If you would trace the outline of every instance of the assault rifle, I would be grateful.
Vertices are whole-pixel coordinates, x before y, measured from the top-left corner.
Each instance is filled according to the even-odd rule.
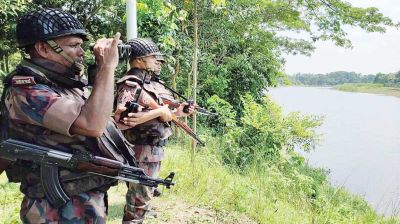
[[[130,166],[118,161],[97,156],[87,153],[71,154],[49,148],[28,143],[12,139],[8,139],[1,142],[0,149],[0,157],[10,161],[22,160],[31,161],[40,165],[41,181],[47,200],[55,207],[59,207],[65,204],[70,199],[63,189],[59,179],[59,167],[70,169],[124,181],[141,184],[152,187],[156,187],[161,184],[169,188],[174,184],[172,181],[174,177],[173,171],[164,179],[154,178],[146,175],[143,169]]]

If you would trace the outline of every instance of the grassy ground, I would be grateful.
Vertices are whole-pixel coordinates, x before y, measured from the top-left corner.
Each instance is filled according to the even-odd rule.
[[[162,178],[169,171],[176,171],[176,185],[171,190],[163,189],[163,195],[153,201],[152,210],[155,210],[156,217],[150,216],[146,219],[146,223],[249,223],[339,223],[375,223],[400,223],[400,219],[393,217],[385,218],[375,213],[361,197],[351,195],[343,189],[332,188],[327,182],[317,180],[322,178],[321,173],[307,168],[303,170],[290,170],[283,172],[277,167],[272,166],[268,167],[254,166],[245,171],[236,171],[223,166],[214,150],[218,149],[219,141],[208,141],[208,148],[203,148],[196,155],[194,166],[191,162],[190,154],[185,144],[173,144],[166,150],[167,157],[163,165]],[[0,223],[18,223],[18,209],[21,198],[17,184],[9,184],[3,173],[0,177]],[[122,183],[110,190],[110,212],[108,218],[108,223],[116,224],[121,222],[126,186]]]
[[[19,184],[15,184],[7,183],[8,181],[4,173],[0,176],[0,223],[8,224],[9,223],[19,223],[19,206],[21,200],[22,202],[22,195],[19,191]]]
[[[203,223],[228,223],[255,224],[255,222],[243,215],[233,212],[216,211],[210,207],[191,204],[185,201],[185,199],[179,197],[173,192],[168,191],[164,189],[163,196],[156,198],[155,197],[152,203],[150,215],[146,217],[146,223],[153,224],[160,224],[164,223],[177,224],[192,223],[190,224]],[[22,196],[18,189],[19,189],[19,184],[15,184],[7,183],[7,178],[4,173],[0,177],[0,185],[1,189],[0,193],[1,197],[0,202],[0,223],[9,224],[20,223],[19,218],[19,206]],[[107,223],[114,224],[120,224],[123,214],[123,210],[125,202],[125,194],[127,189],[125,183],[121,183],[109,190],[109,202],[110,200],[109,213]]]
[[[169,224],[192,223],[192,224],[199,223],[231,223],[254,224],[257,222],[251,220],[243,215],[238,214],[234,212],[223,212],[214,210],[210,207],[197,205],[189,203],[172,192],[164,191],[163,196],[154,199],[152,203],[150,215],[146,217],[146,223],[152,224],[171,223]],[[124,195],[126,191],[125,183],[121,183],[120,185],[111,189],[109,193],[110,195],[110,200],[111,204],[108,217],[108,223],[113,224],[120,224],[123,213],[123,209],[125,201]]]
[[[339,85],[334,87],[334,89],[350,92],[360,92],[378,94],[393,96],[400,97],[400,88],[392,87],[386,87],[382,85],[378,84],[342,84],[344,85]]]

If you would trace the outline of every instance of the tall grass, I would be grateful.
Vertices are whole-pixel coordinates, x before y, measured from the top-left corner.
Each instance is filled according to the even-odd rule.
[[[323,170],[309,168],[306,163],[292,170],[276,165],[256,162],[244,170],[236,170],[223,165],[219,156],[214,153],[218,151],[221,139],[214,139],[208,142],[208,147],[199,151],[196,155],[195,165],[191,164],[189,152],[181,149],[178,145],[168,148],[168,158],[164,164],[163,170],[173,170],[177,172],[176,181],[177,185],[167,193],[181,197],[193,204],[210,206],[217,211],[234,211],[247,216],[259,223],[394,223],[398,223],[400,220],[395,218],[385,218],[379,215],[360,197],[350,194],[344,189],[332,187],[326,180],[326,175]]]
[[[326,175],[323,170],[309,168],[305,163],[292,169],[283,164],[253,163],[244,170],[240,170],[224,165],[218,153],[221,143],[221,139],[215,138],[208,138],[207,148],[202,148],[196,153],[194,165],[192,164],[188,148],[176,143],[167,148],[167,157],[163,165],[161,177],[165,176],[168,171],[176,171],[176,185],[170,190],[163,189],[162,199],[156,202],[163,203],[178,198],[192,206],[207,207],[213,209],[219,218],[217,223],[238,223],[242,216],[246,216],[258,223],[368,223],[400,223],[398,218],[385,218],[377,214],[368,205],[364,199],[349,193],[344,189],[332,187],[326,180]],[[18,189],[19,185],[6,183],[6,178],[3,173],[1,177],[0,206],[0,223],[18,223],[19,204],[22,199]],[[110,212],[109,219],[110,223],[120,223],[126,189],[123,183],[110,190]],[[170,223],[174,223],[174,214],[169,214]],[[151,219],[149,223],[160,223]]]
[[[0,223],[9,224],[19,223],[19,206],[22,200],[22,195],[19,190],[19,184],[13,183],[8,183],[8,180],[4,172],[0,177]]]

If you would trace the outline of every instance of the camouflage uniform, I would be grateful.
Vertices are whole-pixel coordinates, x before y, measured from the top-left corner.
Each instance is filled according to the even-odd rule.
[[[166,122],[161,122],[157,119],[154,119],[126,130],[123,133],[129,142],[135,145],[134,150],[136,159],[140,168],[144,169],[148,176],[157,177],[159,173],[161,162],[164,156],[164,151],[163,147],[166,143],[168,138],[172,133],[170,126]],[[161,105],[161,98],[173,99],[173,94],[158,82],[151,80],[143,82],[146,78],[150,78],[151,74],[143,70],[135,69],[131,69],[124,77],[117,82],[117,105],[125,105],[126,102],[134,100],[138,88],[141,88],[148,93]],[[129,183],[126,198],[126,205],[124,211],[124,223],[142,223],[146,212],[148,210],[149,202],[153,196],[153,189],[142,185]]]
[[[106,222],[104,208],[105,207],[104,200],[104,193],[95,191],[89,191],[91,192],[81,193],[79,195],[73,196],[69,202],[60,208],[53,208],[46,200],[40,199],[33,199],[25,196],[22,203],[20,212],[23,223],[71,223],[78,224],[93,223],[100,224]]]
[[[72,135],[69,131],[71,126],[79,115],[86,98],[84,88],[69,88],[61,85],[47,77],[55,77],[62,75],[69,76],[68,69],[59,64],[42,59],[35,59],[29,60],[25,59],[10,76],[6,78],[5,98],[3,111],[7,119],[8,137],[20,140],[70,153],[78,153],[82,151],[87,151],[100,156],[99,139],[77,135]],[[60,169],[60,178],[63,188],[72,200],[60,208],[54,208],[46,199],[40,180],[40,166],[27,161],[19,161],[6,171],[10,181],[21,182],[20,190],[25,195],[21,207],[20,216],[24,223],[105,223],[106,219],[105,192],[115,181],[104,177],[89,175],[85,173],[79,173],[64,169]]]

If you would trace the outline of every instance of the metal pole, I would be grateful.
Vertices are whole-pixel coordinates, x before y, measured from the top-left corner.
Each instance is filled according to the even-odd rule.
[[[136,0],[126,0],[126,15],[127,35],[127,40],[128,40],[139,37],[138,36],[137,27],[137,15]]]

